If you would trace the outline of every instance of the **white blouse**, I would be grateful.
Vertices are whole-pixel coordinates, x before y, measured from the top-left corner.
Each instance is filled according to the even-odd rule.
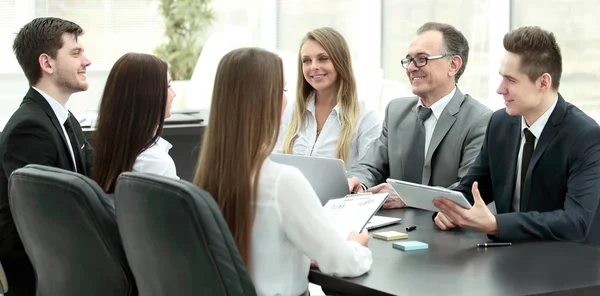
[[[318,138],[317,137],[317,124],[315,114],[315,96],[312,92],[307,103],[307,111],[293,145],[293,154],[309,156],[313,156],[333,158],[337,158],[337,144],[341,130],[341,122],[339,116],[339,105],[335,106],[329,115]],[[377,113],[373,110],[368,110],[362,105],[359,120],[351,141],[349,154],[346,166],[348,169],[364,156],[371,145],[381,134],[381,122]],[[292,117],[294,109],[294,104],[290,104],[284,113],[282,120],[279,137],[275,152],[282,153],[283,149],[283,141]]]
[[[175,163],[168,153],[172,146],[169,142],[160,137],[159,137],[155,144],[154,144],[142,152],[135,160],[132,171],[137,172],[151,173],[175,179],[180,179],[177,175]]]
[[[317,261],[321,271],[328,274],[351,277],[361,275],[370,269],[372,262],[371,250],[354,241],[350,241],[332,226],[331,222],[326,216],[320,201],[307,180],[297,168],[276,163],[266,159],[260,172],[258,193],[255,218],[252,231],[251,246],[251,266],[249,271],[258,295],[299,295],[308,289],[308,277],[311,259]]]

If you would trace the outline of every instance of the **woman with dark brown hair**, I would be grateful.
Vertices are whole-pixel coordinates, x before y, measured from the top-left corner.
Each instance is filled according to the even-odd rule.
[[[171,106],[175,93],[171,88],[167,64],[156,56],[139,53],[127,53],[116,62],[111,70],[106,83],[99,111],[96,129],[93,135],[93,145],[96,153],[92,177],[105,191],[112,192],[118,177],[123,171],[134,171],[152,173],[178,179],[174,162],[168,153],[172,145],[160,137],[165,119],[169,117]]]
[[[257,48],[242,48],[229,52],[219,63],[215,79],[209,119],[194,180],[195,184],[212,194],[222,211],[243,260],[251,275],[258,295],[300,295],[308,289],[307,279],[311,258],[317,262],[322,272],[342,276],[358,276],[369,270],[372,263],[372,254],[366,246],[369,238],[367,233],[342,233],[332,226],[326,215],[319,199],[307,180],[297,168],[272,162],[268,158],[276,143],[285,102],[282,60],[273,53]]]

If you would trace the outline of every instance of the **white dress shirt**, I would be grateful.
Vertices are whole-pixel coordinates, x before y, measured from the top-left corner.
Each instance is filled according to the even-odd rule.
[[[317,139],[317,123],[315,115],[315,93],[311,93],[307,102],[307,111],[293,145],[293,154],[309,156],[313,156],[333,158],[337,158],[337,145],[341,130],[341,121],[339,115],[339,106],[337,105],[333,108],[326,121]],[[348,169],[364,156],[371,145],[381,134],[381,122],[377,114],[374,110],[368,110],[363,106],[361,106],[360,115],[356,129],[353,134],[347,161],[345,165]],[[294,109],[294,104],[290,104],[284,113],[282,121],[278,143],[274,152],[282,153],[283,149],[283,142],[287,128],[290,124]]]
[[[545,126],[557,103],[558,97],[557,97],[552,106],[544,113],[530,126],[528,126],[524,118],[521,115],[521,141],[517,161],[517,167],[516,182],[514,194],[512,202],[512,208],[514,212],[519,212],[520,210],[521,177],[521,167],[522,157],[524,146],[526,140],[524,130],[526,127],[535,136],[534,147],[534,151],[540,137]]]
[[[258,295],[299,295],[307,290],[310,259],[317,261],[322,272],[339,276],[358,276],[368,271],[372,263],[372,255],[370,250],[354,241],[350,241],[334,228],[326,216],[320,201],[308,181],[297,168],[273,162],[267,158],[263,164],[260,172],[254,224],[252,229],[251,246],[251,266],[249,270]]]
[[[132,171],[137,172],[151,173],[175,179],[179,179],[176,172],[175,163],[168,153],[172,146],[169,142],[160,137],[159,137],[155,143],[140,154],[135,160]]]
[[[61,126],[62,131],[69,151],[74,165],[75,172],[77,172],[77,167],[75,158],[74,154],[68,134],[65,129],[64,124],[69,116],[69,112],[67,108],[51,97],[51,96],[37,88],[32,86],[32,88],[42,95],[47,101],[51,107],[57,118]]]
[[[425,133],[425,151],[424,155],[426,155],[436,126],[437,122],[441,115],[441,114],[454,95],[456,90],[456,85],[451,92],[430,106],[432,113],[428,119],[424,121]],[[422,102],[420,97],[416,106],[421,106],[425,107]]]

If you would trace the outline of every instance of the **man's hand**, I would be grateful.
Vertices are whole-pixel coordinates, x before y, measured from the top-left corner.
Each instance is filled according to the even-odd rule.
[[[384,193],[389,192],[390,194],[383,205],[383,209],[388,209],[401,208],[405,206],[405,203],[400,199],[398,195],[392,187],[387,183],[382,183],[378,185],[368,189],[367,191],[369,192],[376,193]]]
[[[474,181],[472,188],[472,192],[474,200],[474,206],[470,209],[465,209],[454,202],[444,197],[440,197],[436,200],[433,201],[434,206],[440,209],[441,213],[448,217],[452,223],[461,227],[471,228],[484,233],[497,236],[498,232],[496,218],[486,206],[480,195],[478,188],[478,183]]]
[[[348,178],[348,182],[349,190],[351,193],[362,192],[364,191],[360,181],[357,177],[351,177],[353,178]]]
[[[447,216],[443,213],[439,211],[434,219],[435,224],[442,230],[448,230],[452,229],[456,227],[456,224]]]

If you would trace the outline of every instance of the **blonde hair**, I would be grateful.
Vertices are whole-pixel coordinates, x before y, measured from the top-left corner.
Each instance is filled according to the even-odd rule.
[[[250,267],[250,251],[251,233],[256,209],[254,205],[257,198],[258,184],[261,166],[274,148],[279,132],[284,84],[283,67],[282,61],[276,54],[257,48],[240,48],[227,53],[219,63],[215,79],[209,122],[205,133],[194,179],[194,184],[209,192],[214,197],[222,212],[246,266]]]
[[[347,162],[348,157],[353,134],[355,130],[360,114],[360,107],[358,101],[357,88],[352,66],[350,51],[346,41],[341,34],[332,28],[324,27],[308,32],[302,41],[300,48],[309,40],[315,41],[321,45],[330,57],[334,67],[337,72],[337,103],[340,111],[339,115],[341,123],[341,129],[336,150],[336,157],[341,159]],[[302,67],[302,57],[299,49],[298,60],[298,73],[296,99],[290,123],[285,133],[283,144],[283,152],[289,154],[293,153],[293,148],[295,139],[300,130],[303,119],[307,111],[306,106],[310,93],[315,90],[304,78]]]

